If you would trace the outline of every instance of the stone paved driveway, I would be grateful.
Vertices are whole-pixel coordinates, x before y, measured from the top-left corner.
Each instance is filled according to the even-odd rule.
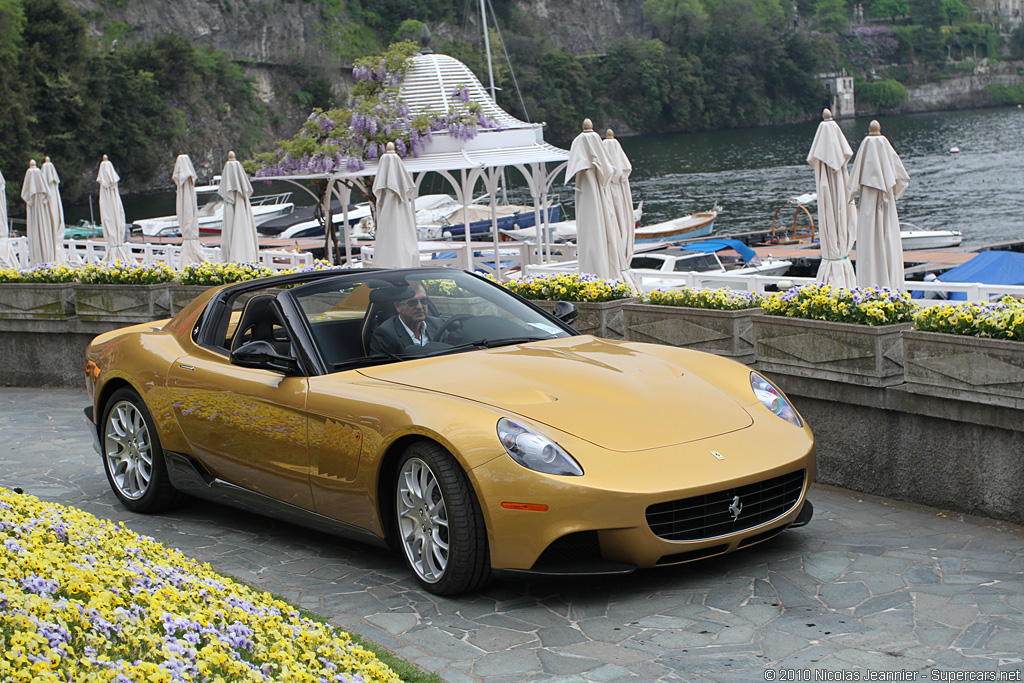
[[[811,494],[817,513],[811,525],[744,552],[679,567],[640,572],[624,578],[496,582],[479,594],[447,600],[419,591],[396,555],[207,503],[195,502],[170,514],[150,517],[130,514],[114,501],[87,433],[81,411],[88,399],[82,391],[0,388],[0,487],[20,487],[42,499],[72,505],[127,526],[326,617],[339,626],[361,633],[450,682],[585,681],[760,681],[869,680],[953,680],[947,672],[985,672],[995,680],[1020,680],[1024,658],[1024,534],[1020,527],[954,515],[819,486]]]

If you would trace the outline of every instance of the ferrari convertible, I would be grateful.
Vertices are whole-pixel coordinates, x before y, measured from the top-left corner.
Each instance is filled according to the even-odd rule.
[[[490,280],[448,268],[336,270],[278,276],[209,289],[173,318],[100,334],[87,349],[85,368],[92,405],[86,410],[112,491],[124,506],[140,513],[161,512],[193,496],[396,549],[425,590],[444,595],[476,590],[496,574],[612,574],[697,560],[752,546],[809,521],[813,510],[805,494],[816,473],[812,432],[781,390],[749,367],[710,354],[659,345],[614,341],[578,334],[570,325],[577,311],[573,304],[559,303],[552,316]]]

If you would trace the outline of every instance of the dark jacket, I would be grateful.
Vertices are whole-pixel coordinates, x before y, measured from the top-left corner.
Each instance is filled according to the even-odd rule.
[[[401,353],[414,346],[413,340],[397,314],[382,322],[374,331],[370,343],[370,354],[393,353]],[[441,318],[429,316],[425,319],[428,341],[434,342],[439,341],[438,337],[442,324]]]

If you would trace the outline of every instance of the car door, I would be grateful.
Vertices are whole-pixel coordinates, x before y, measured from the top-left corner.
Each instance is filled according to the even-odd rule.
[[[290,377],[278,372],[231,365],[226,355],[198,346],[192,353],[175,360],[167,377],[174,413],[195,457],[215,476],[242,487],[309,510],[314,509],[309,478],[308,423],[306,412],[308,381],[306,377]]]

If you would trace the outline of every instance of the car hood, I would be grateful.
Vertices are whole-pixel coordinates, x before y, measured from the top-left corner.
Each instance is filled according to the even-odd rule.
[[[644,353],[632,347],[587,336],[578,336],[363,368],[359,372],[372,378],[469,399],[553,427],[610,450],[630,451],[662,447],[731,432],[750,426],[752,417],[736,400],[681,365]]]

